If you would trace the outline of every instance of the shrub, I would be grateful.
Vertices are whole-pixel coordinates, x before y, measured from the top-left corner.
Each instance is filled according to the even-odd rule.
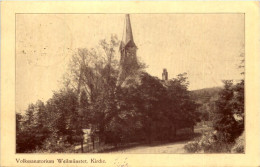
[[[233,145],[233,143],[231,143],[225,142],[218,138],[219,135],[218,135],[216,131],[212,132],[207,132],[202,136],[194,141],[193,142],[189,142],[188,144],[184,146],[184,148],[187,152],[194,153],[219,153],[224,152],[226,153],[230,152]]]
[[[199,146],[198,141],[191,141],[193,142],[188,142],[188,144],[184,146],[184,148],[187,152],[192,153],[197,153],[201,151],[201,147]]]
[[[245,139],[244,131],[242,134],[242,135],[237,138],[235,143],[231,150],[232,153],[244,153],[244,149]]]
[[[74,152],[74,148],[73,145],[69,144],[69,143],[66,136],[63,136],[58,138],[54,136],[52,136],[47,139],[46,139],[41,147],[35,148],[37,149],[32,152],[43,153],[70,153]]]

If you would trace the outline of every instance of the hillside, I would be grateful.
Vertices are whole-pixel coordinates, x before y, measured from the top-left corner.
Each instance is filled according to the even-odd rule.
[[[218,95],[220,91],[223,88],[219,87],[213,87],[211,88],[207,88],[195,90],[191,91],[191,96],[194,101],[199,104],[200,104],[200,106],[197,111],[201,113],[200,120],[203,121],[210,121],[213,119],[212,114],[216,109],[215,105],[215,101],[218,99]]]
[[[206,103],[210,101],[216,100],[216,99],[218,96],[219,91],[223,88],[220,87],[214,87],[210,88],[205,88],[191,91],[191,95],[193,100],[194,100],[198,103],[201,104]]]

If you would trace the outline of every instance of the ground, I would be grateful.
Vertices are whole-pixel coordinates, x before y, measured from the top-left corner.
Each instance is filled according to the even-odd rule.
[[[184,147],[189,141],[193,141],[196,138],[200,136],[205,132],[213,130],[211,129],[213,128],[206,126],[196,126],[194,130],[195,133],[191,136],[184,136],[184,138],[180,136],[176,140],[176,141],[169,143],[156,143],[158,144],[153,143],[153,145],[143,145],[136,143],[129,144],[126,146],[122,147],[114,148],[114,146],[109,146],[103,147],[102,151],[92,150],[92,144],[88,145],[90,146],[84,145],[84,149],[87,153],[88,151],[86,150],[91,150],[90,152],[114,153],[117,154],[126,153],[126,154],[130,153],[141,154],[150,154],[148,153],[155,154],[161,153],[164,154],[177,154],[186,153]],[[74,148],[76,149],[79,153],[80,151],[81,146],[79,145]]]
[[[126,153],[144,154],[148,154],[151,153],[156,154],[161,153],[170,154],[174,153],[178,154],[181,153],[185,153],[184,147],[188,142],[192,140],[192,139],[183,141],[178,141],[162,144],[164,143],[158,144],[148,145],[142,144],[144,145],[138,144],[133,144],[123,147],[114,148],[113,146],[108,146],[102,151],[100,152],[107,153],[113,153],[117,154]],[[75,151],[76,149],[79,153],[81,146],[79,145],[75,147]],[[84,149],[87,153],[88,151],[87,145],[84,145]],[[92,144],[88,147],[92,148]],[[90,151],[93,152],[93,151],[94,150]]]
[[[176,141],[171,143],[163,144],[158,144],[154,146],[145,145],[141,146],[136,146],[128,148],[110,151],[105,152],[107,153],[132,153],[139,154],[137,153],[147,154],[151,153],[152,154],[156,154],[160,153],[165,154],[177,154],[186,153],[184,147],[189,141],[193,141],[195,137],[197,137],[201,135],[202,133],[213,130],[212,129],[212,128],[205,125],[206,126],[199,126],[195,127],[194,132],[195,132],[194,136],[187,140],[188,139],[184,139],[184,141]]]
[[[151,153],[154,154],[163,153],[167,154],[174,153],[185,153],[184,147],[187,143],[189,141],[184,141],[186,142],[178,142],[166,144],[154,146],[139,146],[131,148],[123,149],[115,151],[109,152],[108,153],[131,153],[140,154],[138,153],[147,154]]]

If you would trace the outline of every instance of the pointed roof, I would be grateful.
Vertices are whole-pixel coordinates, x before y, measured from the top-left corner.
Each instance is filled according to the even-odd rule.
[[[122,40],[120,46],[120,50],[122,47],[126,47],[127,45],[131,46],[136,47],[135,43],[134,43],[132,31],[130,18],[129,14],[126,14],[125,17],[125,22],[123,32]]]

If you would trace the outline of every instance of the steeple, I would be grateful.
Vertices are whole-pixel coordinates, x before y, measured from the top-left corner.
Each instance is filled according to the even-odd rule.
[[[129,14],[126,14],[125,16],[125,20],[123,32],[122,39],[120,46],[120,50],[126,47],[136,47],[136,46],[134,42],[132,30],[130,18]]]
[[[136,54],[137,48],[134,42],[130,18],[129,14],[126,14],[125,17],[125,24],[124,24],[122,40],[120,44],[120,49],[119,47],[120,55],[120,71],[118,80],[117,84],[120,85],[124,82],[126,78],[134,75],[137,71],[139,66],[138,66]]]

